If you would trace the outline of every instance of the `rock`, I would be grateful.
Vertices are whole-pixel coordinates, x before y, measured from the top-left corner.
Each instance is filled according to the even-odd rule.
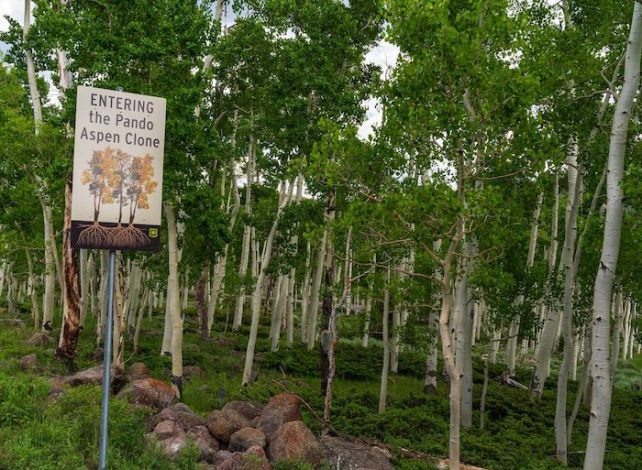
[[[64,388],[57,386],[53,386],[48,393],[47,400],[52,401],[54,401],[63,396],[65,392]]]
[[[393,470],[394,466],[390,462],[391,456],[388,450],[358,442],[354,442],[343,438],[325,435],[321,438],[320,443],[323,460],[328,463],[331,468],[341,468],[347,470],[361,470],[365,469],[374,470]]]
[[[177,435],[182,432],[182,430],[179,425],[175,422],[171,420],[165,420],[158,423],[154,428],[153,432],[159,440],[163,440]]]
[[[270,441],[273,434],[285,423],[295,421],[300,421],[302,418],[300,408],[301,399],[296,395],[285,392],[273,397],[263,409],[258,417],[254,421],[255,427],[262,430],[266,435],[268,442]]]
[[[247,418],[248,420],[252,420],[257,417],[262,412],[263,406],[259,404],[254,402],[242,401],[232,401],[225,404],[222,410],[232,409],[236,411]]]
[[[30,338],[25,341],[26,344],[33,346],[40,346],[48,344],[52,341],[51,337],[47,334],[42,332],[38,332],[33,334]]]
[[[80,371],[73,375],[65,378],[64,383],[72,387],[89,384],[97,385],[102,384],[103,372],[103,366],[99,365],[91,368]],[[113,394],[119,392],[127,382],[126,378],[122,369],[112,365],[111,372],[111,386]]]
[[[233,453],[226,450],[219,450],[214,456],[212,463],[214,464],[216,468],[225,461],[233,457]]]
[[[151,378],[147,378],[132,382],[126,386],[123,390],[118,393],[119,397],[127,399],[131,403],[148,406],[160,410],[169,406],[177,399],[173,388],[168,384],[162,381]]]
[[[262,448],[266,447],[266,436],[261,430],[250,427],[244,427],[231,435],[229,442],[229,451],[238,451],[243,452],[254,446]]]
[[[216,470],[271,470],[272,467],[268,461],[263,449],[259,447],[252,447],[244,453],[236,452],[232,453],[226,452],[225,459],[216,464]],[[219,462],[219,455],[223,457],[222,452],[217,453],[216,461]]]
[[[214,458],[220,447],[218,441],[213,437],[205,426],[196,426],[187,434],[196,444],[200,451],[200,459],[212,463],[214,462]]]
[[[239,413],[231,409],[226,410],[215,410],[207,417],[207,426],[210,432],[214,437],[223,442],[228,443],[231,435],[242,428],[250,426],[249,420]]]
[[[10,326],[14,326],[19,328],[23,328],[25,325],[24,321],[20,319],[0,319],[0,324],[2,324]]]
[[[159,446],[162,451],[167,455],[172,458],[179,454],[188,444],[188,440],[185,434],[178,434],[174,436],[162,440],[158,440],[155,434],[151,433],[146,435],[148,442],[152,443],[152,442]]]
[[[245,463],[243,459],[243,454],[237,452],[230,455],[231,456],[220,463],[216,465],[217,470],[244,470]]]
[[[164,409],[159,413],[148,418],[147,423],[147,427],[151,430],[160,422],[166,420],[171,420],[176,422],[182,427],[184,431],[189,431],[198,426],[205,426],[205,420],[194,413],[188,406],[183,403],[177,403]]]
[[[291,460],[304,462],[317,467],[321,464],[321,451],[319,443],[314,435],[305,425],[302,421],[292,421],[284,424],[279,428],[273,436],[269,445],[269,456],[272,461],[285,460]]]
[[[132,381],[144,379],[150,377],[150,373],[148,367],[144,363],[140,362],[135,362],[128,368],[127,375],[128,380]]]
[[[189,379],[193,377],[199,377],[203,375],[203,371],[200,367],[196,366],[185,366],[183,369],[183,376],[185,379]]]
[[[28,354],[30,355],[23,356],[20,360],[19,366],[22,371],[23,369],[23,371],[36,369],[38,365],[38,360],[36,354]]]

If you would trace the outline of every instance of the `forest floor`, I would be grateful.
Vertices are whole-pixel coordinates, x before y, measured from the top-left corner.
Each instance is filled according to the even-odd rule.
[[[23,327],[0,321],[0,470],[96,468],[100,406],[100,386],[85,386],[69,389],[57,400],[48,399],[51,377],[70,374],[65,364],[53,358],[54,341],[46,346],[29,346],[23,342],[33,333],[27,305],[17,315],[25,322]],[[357,338],[359,327],[355,317],[342,319],[339,330],[343,338],[337,349],[337,375],[332,414],[332,425],[338,432],[379,440],[391,446],[397,469],[435,469],[430,462],[403,458],[399,449],[406,448],[437,457],[446,457],[448,446],[448,385],[441,376],[437,394],[422,393],[425,353],[418,351],[402,351],[398,373],[390,376],[387,411],[377,414],[382,349],[375,336],[368,348],[363,348]],[[300,345],[288,350],[283,342],[280,352],[270,353],[266,338],[269,325],[262,325],[257,346],[258,375],[255,383],[247,387],[240,387],[242,363],[247,337],[247,327],[236,333],[223,333],[226,322],[219,317],[210,339],[203,341],[198,338],[195,312],[189,311],[185,323],[184,364],[201,367],[203,374],[186,380],[183,401],[197,413],[204,415],[233,399],[267,401],[269,397],[286,390],[299,394],[310,408],[302,407],[305,423],[315,432],[319,433],[323,402],[318,375],[319,354]],[[554,460],[554,438],[555,376],[550,379],[541,400],[531,400],[529,392],[498,383],[504,367],[491,364],[485,430],[479,430],[479,412],[475,411],[472,428],[462,432],[462,461],[489,469],[563,469]],[[636,391],[642,378],[642,358],[620,364],[616,378],[605,465],[609,469],[642,469],[642,392]],[[198,469],[194,453],[187,452],[171,462],[157,450],[145,446],[145,420],[153,411],[113,398],[110,407],[110,467],[121,469]],[[153,319],[145,319],[138,352],[132,353],[130,343],[126,341],[126,364],[141,361],[148,366],[153,377],[169,381],[171,358],[159,356],[163,319],[158,311]],[[570,455],[570,467],[581,467],[588,421],[588,408],[582,407],[575,425]],[[81,369],[97,365],[94,355],[94,323],[90,320],[80,338],[76,368]],[[474,408],[478,410],[483,378],[483,367],[480,357],[487,346],[480,344],[475,347]],[[19,358],[32,353],[38,356],[38,369],[23,372],[19,366]],[[519,368],[516,379],[527,386],[530,378],[530,368]],[[577,384],[571,382],[568,407],[572,408]],[[8,318],[6,312],[0,307],[0,320]]]

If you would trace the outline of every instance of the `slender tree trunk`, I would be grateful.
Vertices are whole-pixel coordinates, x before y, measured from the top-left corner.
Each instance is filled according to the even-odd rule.
[[[582,197],[582,172],[577,169],[577,143],[573,139],[567,161],[568,183],[568,200],[566,214],[564,249],[564,260],[565,280],[562,325],[564,340],[564,356],[558,377],[555,422],[556,446],[556,456],[558,461],[565,465],[567,464],[567,421],[566,410],[568,378],[573,357],[573,299],[575,282],[574,261],[577,232],[577,218]]]
[[[112,363],[114,367],[124,367],[124,331],[125,330],[123,292],[124,282],[122,274],[122,253],[118,251],[116,258],[115,278],[114,301],[113,327],[112,348]]]
[[[307,335],[307,340],[308,350],[312,350],[316,341],[317,318],[318,314],[319,298],[321,286],[323,270],[323,264],[326,242],[327,244],[328,233],[326,228],[324,230],[319,249],[316,262],[316,267],[314,276],[310,301],[307,314],[307,324],[308,328]]]
[[[531,269],[533,264],[536,250],[538,235],[539,221],[543,195],[541,192],[538,196],[532,219],[530,236],[529,241],[529,245],[526,264],[527,269]],[[516,357],[520,322],[520,318],[516,317],[511,323],[509,330],[509,336],[507,348],[507,368],[510,376],[515,376]],[[524,296],[520,295],[517,300],[517,304],[523,304],[524,300]]]
[[[209,275],[210,267],[209,261],[206,261],[203,265],[196,289],[196,299],[199,323],[199,334],[202,339],[207,339],[208,335],[208,326],[207,303],[206,295],[207,287],[207,283]]]
[[[241,282],[240,290],[236,300],[235,312],[232,330],[236,332],[242,323],[242,321],[245,299],[245,280],[249,264],[251,239],[252,229],[250,225],[246,224],[244,228],[243,238],[241,250],[241,256],[239,268],[239,278]],[[250,150],[248,153],[246,189],[245,202],[245,212],[246,216],[251,215],[252,206],[251,203],[251,189],[254,172],[254,166],[255,140],[253,134],[250,138]]]
[[[272,248],[274,239],[281,216],[283,210],[288,203],[291,197],[294,185],[291,183],[288,194],[280,204],[273,224],[266,240],[259,273],[257,277],[252,298],[252,313],[250,331],[246,352],[242,382],[243,386],[249,384],[252,380],[252,373],[254,358],[254,354],[259,325],[261,302],[264,282],[269,264],[272,254]]]
[[[372,298],[370,293],[366,299],[365,308],[365,319],[363,331],[362,342],[362,346],[367,349],[369,340],[370,327],[372,307]]]
[[[171,356],[172,346],[173,324],[171,305],[172,306],[172,291],[168,277],[166,290],[167,292],[166,297],[165,308],[164,327],[164,331],[161,349],[161,355]]]
[[[105,330],[107,297],[108,285],[108,251],[104,250],[101,250],[100,261],[101,259],[100,286],[100,296],[99,303],[100,317],[97,321],[96,330],[96,347],[99,347],[103,339],[103,333]]]
[[[609,150],[607,185],[607,204],[601,260],[596,277],[593,302],[591,375],[593,381],[590,419],[584,466],[584,470],[598,470],[603,467],[603,463],[611,401],[611,388],[609,354],[609,307],[619,253],[623,210],[623,195],[622,184],[625,153],[630,115],[633,101],[639,87],[640,77],[640,56],[642,48],[642,4],[636,1],[634,5],[634,9],[625,61],[624,82],[616,107],[613,119]]]
[[[60,339],[55,353],[56,357],[72,360],[76,357],[77,343],[80,332],[80,291],[77,252],[71,249],[71,195],[72,191],[70,178],[65,187],[65,226],[63,246],[64,246],[64,266],[65,286],[63,308],[63,325],[61,330]]]
[[[88,264],[88,255],[86,249],[81,249],[79,262],[80,266],[80,327],[84,328],[89,302],[88,297],[89,293]]]
[[[169,265],[168,288],[168,294],[170,313],[172,321],[172,381],[173,387],[178,398],[182,399],[182,387],[183,367],[182,354],[183,332],[183,318],[181,312],[180,305],[178,264],[179,260],[177,240],[177,232],[176,219],[173,206],[169,203],[165,201],[164,206],[168,229],[168,255]]]
[[[305,274],[302,287],[301,308],[301,316],[300,325],[301,341],[306,343],[307,333],[307,321],[309,301],[310,282],[311,282],[310,275],[311,245],[309,240],[306,245],[306,253]]]
[[[45,264],[45,278],[43,300],[43,318],[42,327],[45,332],[51,331],[53,322],[55,299],[56,267],[53,255],[54,248],[52,244],[52,240],[53,224],[51,218],[51,209],[42,201],[44,225],[44,230],[45,250],[44,254]]]
[[[424,382],[424,392],[429,393],[436,393],[437,389],[437,379],[439,332],[439,313],[436,305],[433,309],[432,306],[429,313],[429,327],[431,335],[431,342],[426,362],[426,370]],[[433,241],[433,252],[439,253],[441,246],[441,239]],[[439,270],[437,266],[434,271],[434,275],[436,279],[440,278]],[[436,303],[439,299],[436,294],[434,300]]]
[[[333,391],[332,386],[334,374],[334,354],[337,340],[336,321],[336,313],[337,309],[334,305],[333,297],[334,277],[334,244],[329,234],[325,246],[323,269],[323,299],[321,311],[320,340],[320,363],[321,393],[325,395],[324,418],[324,428],[327,432],[330,426],[330,407]],[[326,228],[331,224],[335,217],[335,202],[336,194],[334,190],[330,190],[327,196],[325,216]],[[346,250],[350,250],[350,231],[346,244]],[[344,299],[349,288],[349,282],[346,282],[344,290]]]
[[[282,320],[282,316],[285,296],[284,292],[287,288],[287,276],[282,274],[278,276],[278,277],[274,293],[270,333],[271,345],[271,351],[277,351],[279,348],[280,333]]]
[[[610,373],[611,381],[613,381],[619,355],[621,339],[621,333],[623,321],[624,302],[622,290],[618,290],[613,296],[613,306],[612,310],[613,314],[613,328],[611,344],[610,367]]]
[[[389,332],[390,290],[391,271],[389,265],[386,272],[386,282],[384,286],[383,312],[382,323],[383,357],[383,364],[381,376],[380,387],[378,411],[379,413],[383,413],[386,408],[388,381],[388,375],[390,364],[390,349]]]
[[[290,271],[289,277],[287,297],[286,313],[287,321],[287,347],[290,348],[293,346],[294,340],[294,311],[296,300],[296,273],[294,268]]]
[[[535,355],[536,365],[530,387],[532,395],[539,397],[542,394],[545,382],[549,375],[550,371],[550,360],[557,333],[559,321],[559,310],[555,308],[546,308],[544,323]],[[554,187],[551,229],[551,243],[548,262],[549,272],[546,290],[550,291],[554,276],[554,272],[557,261],[559,213],[559,178],[556,173]]]
[[[20,233],[24,248],[28,271],[28,285],[27,289],[31,299],[32,311],[32,316],[34,323],[34,327],[36,330],[40,329],[40,313],[35,284],[35,278],[33,270],[33,266],[32,257],[25,238],[24,234],[17,221],[14,222]]]

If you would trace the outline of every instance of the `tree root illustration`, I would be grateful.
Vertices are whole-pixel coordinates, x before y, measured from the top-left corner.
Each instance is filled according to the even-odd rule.
[[[110,243],[115,246],[130,248],[138,248],[146,246],[149,242],[149,238],[144,231],[131,224],[126,226],[119,225],[111,229],[110,234]]]
[[[92,222],[94,223],[81,226],[84,229],[79,233],[78,242],[79,244],[96,245],[101,245],[108,244],[110,240],[110,228],[99,225],[99,222]]]
[[[118,249],[130,249],[143,248],[149,245],[150,239],[144,231],[131,224],[125,226],[121,225],[114,227],[106,227],[101,225],[97,222],[81,226],[82,229],[78,237],[78,243],[82,245],[98,246],[108,248],[112,247]]]

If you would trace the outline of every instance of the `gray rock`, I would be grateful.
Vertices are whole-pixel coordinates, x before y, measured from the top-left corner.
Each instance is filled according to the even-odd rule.
[[[346,470],[357,470],[361,469],[380,470],[393,470],[394,468],[390,460],[392,455],[385,449],[374,446],[371,446],[361,442],[353,441],[338,437],[325,435],[321,437],[320,441],[322,456],[324,461],[329,463],[331,468],[335,468],[339,467]]]
[[[21,370],[25,371],[28,370],[33,370],[37,368],[38,366],[38,359],[36,355],[37,354],[28,354],[30,355],[23,356],[20,360],[19,366]]]
[[[215,410],[207,417],[207,426],[211,434],[220,441],[228,443],[232,434],[241,429],[249,426],[249,420],[239,413],[233,410],[229,409],[227,410]]]
[[[263,448],[266,446],[266,436],[261,430],[250,427],[246,427],[237,431],[230,436],[229,445],[229,451],[238,451],[243,452],[255,446]]]

